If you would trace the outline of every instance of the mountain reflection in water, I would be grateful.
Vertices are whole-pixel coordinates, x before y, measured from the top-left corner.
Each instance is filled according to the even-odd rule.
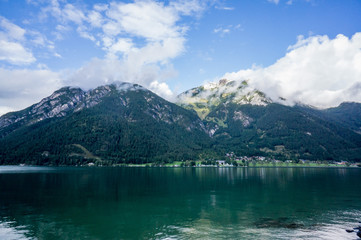
[[[0,239],[174,239],[317,239],[358,239],[354,233],[346,233],[345,229],[356,227],[361,219],[361,193],[360,189],[361,169],[339,168],[74,168],[11,167],[4,166],[0,168]]]

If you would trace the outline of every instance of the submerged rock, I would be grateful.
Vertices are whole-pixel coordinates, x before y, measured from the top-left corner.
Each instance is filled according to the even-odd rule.
[[[304,226],[305,225],[301,224],[295,222],[291,222],[290,223],[289,218],[280,218],[276,219],[268,218],[261,218],[256,222],[254,223],[257,228],[285,228],[292,229],[303,228]]]
[[[346,229],[346,232],[351,233],[356,232],[354,231],[358,230],[356,234],[360,239],[361,237],[361,226],[357,226],[359,227],[356,227],[352,229]]]

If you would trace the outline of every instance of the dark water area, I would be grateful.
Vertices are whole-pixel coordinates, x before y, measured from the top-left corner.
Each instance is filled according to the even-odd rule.
[[[67,167],[61,168],[0,166],[0,239],[358,239],[355,233],[348,233],[344,230],[357,227],[361,218],[361,169],[357,168],[131,168],[83,168]]]

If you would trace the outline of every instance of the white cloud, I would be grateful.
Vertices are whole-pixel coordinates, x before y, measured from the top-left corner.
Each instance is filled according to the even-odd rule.
[[[7,38],[11,40],[24,40],[24,36],[26,31],[22,28],[12,23],[8,20],[5,18],[0,16],[0,27],[4,30],[0,32],[0,37],[2,34],[2,36]]]
[[[122,66],[120,61],[116,59],[102,59],[94,58],[82,67],[71,74],[69,76],[65,81],[65,84],[68,85],[81,87],[85,89],[94,88],[100,85],[105,84],[109,84],[115,81],[120,81],[121,76],[122,72]]]
[[[214,33],[218,33],[223,34],[230,33],[230,29],[226,28],[219,27],[219,28],[214,29],[213,31]]]
[[[128,38],[119,38],[115,44],[106,44],[110,46],[108,51],[110,52],[108,54],[111,56],[115,55],[117,53],[126,53],[130,52],[133,46],[132,40]]]
[[[64,1],[52,0],[49,5],[43,8],[41,15],[43,19],[52,16],[56,18],[62,26],[67,29],[71,23],[77,25],[76,29],[80,29],[83,31],[78,31],[84,38],[89,38],[90,33],[90,29],[102,30],[103,37],[120,37],[117,35],[130,35],[134,37],[139,37],[143,38],[147,41],[161,41],[166,38],[181,37],[183,36],[187,28],[179,26],[175,23],[180,19],[180,15],[196,15],[202,12],[205,8],[206,2],[197,0],[183,0],[173,1],[166,5],[162,2],[146,0],[140,0],[128,3],[118,2],[112,2],[109,4],[98,4],[94,5],[92,10],[81,9],[72,4],[67,3]],[[117,42],[115,38],[114,42]]]
[[[232,11],[236,9],[233,7],[229,7],[219,6],[214,7],[219,10],[221,10]]]
[[[279,0],[267,0],[268,2],[273,3],[277,5],[279,2]]]
[[[86,12],[76,6],[72,4],[66,3],[66,1],[51,0],[49,5],[41,9],[40,19],[46,19],[50,16],[53,16],[60,23],[56,27],[56,31],[52,33],[55,35],[57,40],[62,40],[63,38],[62,33],[72,30],[71,25],[73,24],[76,26],[75,29],[79,34],[80,37],[91,40],[91,41],[95,41],[95,37],[91,34],[87,27],[85,23],[87,22],[96,21],[96,16],[94,16],[94,11],[90,13],[92,14],[91,17],[86,17]]]
[[[111,3],[109,9],[106,14],[112,21],[115,25],[115,27],[121,31],[150,40],[156,41],[179,36],[179,28],[175,24],[179,18],[172,8],[166,7],[161,3],[150,1],[139,1],[127,4],[121,3]]]
[[[289,48],[289,52],[275,63],[269,67],[263,68],[252,67],[254,68],[232,73],[228,73],[223,77],[234,80],[240,80],[249,79],[251,85],[263,91],[276,101],[280,97],[286,98],[288,104],[293,104],[299,102],[323,108],[327,107],[336,106],[344,101],[354,101],[361,102],[361,33],[356,33],[351,39],[341,34],[334,39],[330,39],[326,36],[315,36],[307,38],[299,37],[297,43]]]
[[[5,18],[0,16],[0,26],[2,30],[0,30],[0,61],[5,61],[12,64],[19,65],[26,65],[35,62],[36,60],[31,51],[23,46],[22,41],[24,41],[26,31],[22,28],[12,23]]]
[[[104,11],[108,9],[108,5],[106,4],[96,4],[93,6],[94,10],[95,10],[99,12]]]
[[[187,15],[192,15],[196,16],[202,13],[209,1],[191,0],[180,0],[172,1],[168,4],[159,1],[143,0],[138,0],[130,3],[118,2],[112,2],[109,4],[97,4],[93,6],[92,10],[81,9],[72,4],[69,4],[64,1],[52,0],[50,4],[42,9],[42,14],[43,18],[51,16],[55,17],[59,22],[56,28],[57,32],[53,33],[60,39],[62,38],[60,32],[68,31],[72,24],[75,24],[75,28],[81,37],[89,39],[93,41],[97,44],[102,44],[102,49],[106,51],[106,54],[113,56],[115,51],[123,53],[125,58],[137,51],[149,51],[153,46],[157,51],[161,46],[169,50],[169,43],[177,44],[172,50],[176,49],[181,50],[175,54],[174,51],[170,51],[169,56],[166,56],[165,51],[161,51],[162,55],[165,59],[157,60],[162,62],[179,55],[184,51],[185,36],[188,26],[178,24],[182,16]],[[149,62],[157,58],[152,57],[149,61],[142,62]],[[124,39],[128,39],[125,47]],[[121,51],[117,51],[120,47]]]
[[[61,79],[59,74],[50,71],[45,69],[41,70],[30,70],[26,69],[20,70],[9,70],[0,68],[0,79],[2,79],[0,82],[0,115],[5,113],[11,110],[18,110],[30,106],[30,105],[39,101],[44,97],[50,95],[54,91],[61,87]]]
[[[92,11],[88,14],[88,22],[90,22],[91,26],[99,28],[102,26],[103,22],[104,21],[102,16],[100,12],[94,10]]]
[[[92,10],[84,14],[87,18],[87,22],[91,25],[87,28],[98,30],[98,34],[92,35],[100,37],[97,41],[101,43],[101,47],[106,53],[105,59],[94,59],[78,70],[67,80],[70,85],[76,84],[84,88],[90,88],[116,81],[123,81],[127,82],[138,83],[156,92],[162,96],[170,99],[172,94],[168,86],[165,82],[167,78],[176,74],[174,70],[169,64],[169,60],[181,55],[185,51],[185,47],[187,26],[181,26],[178,23],[182,15],[197,15],[203,11],[205,5],[201,1],[193,0],[184,1],[186,0],[173,1],[167,5],[164,2],[140,0],[128,3],[118,2],[112,2],[108,5],[95,5]]]
[[[63,84],[68,85],[77,86],[86,90],[92,88],[94,88],[100,85],[109,84],[117,81],[135,83],[139,84],[153,91],[163,97],[169,100],[173,98],[173,94],[169,88],[165,81],[177,74],[170,64],[162,67],[155,64],[146,64],[141,65],[133,64],[130,62],[120,60],[116,58],[100,59],[94,58],[81,68],[70,74]]]
[[[149,64],[157,63],[166,64],[168,59],[174,58],[180,55],[184,50],[184,45],[185,39],[181,38],[170,38],[164,40],[160,42],[151,43],[142,48],[129,52],[127,58],[124,60],[134,65]]]
[[[198,15],[202,13],[206,7],[208,3],[208,1],[202,0],[180,0],[176,1],[172,1],[169,6],[179,13],[183,15],[194,15],[192,14]]]
[[[236,24],[238,25],[229,25],[225,27],[224,26],[220,26],[214,29],[213,32],[213,33],[218,34],[222,37],[223,37],[227,34],[229,34],[234,31],[241,31],[245,30],[243,29],[241,24]]]
[[[16,109],[6,106],[0,106],[0,116],[9,112],[17,111],[16,110]]]
[[[66,4],[62,12],[61,16],[64,21],[70,21],[75,23],[79,25],[81,25],[85,19],[86,19],[84,14],[81,10],[76,8],[74,5],[70,4]]]
[[[21,64],[31,63],[36,60],[30,51],[21,44],[21,39],[38,47],[43,46],[55,56],[61,58],[55,47],[56,42],[67,38],[74,30],[80,37],[93,41],[96,47],[100,47],[104,52],[104,59],[94,58],[78,70],[68,70],[66,77],[58,73],[52,72],[42,65],[38,64],[42,70],[12,70],[0,69],[0,79],[14,79],[5,86],[1,81],[0,90],[6,95],[0,94],[0,108],[18,110],[34,103],[58,88],[65,85],[79,86],[85,89],[94,88],[103,84],[109,84],[115,81],[122,81],[140,84],[170,100],[173,95],[165,81],[177,74],[169,62],[183,53],[185,49],[187,26],[181,21],[183,16],[199,17],[209,1],[193,0],[178,0],[167,2],[151,0],[138,0],[127,2],[111,2],[107,4],[96,4],[87,10],[85,5],[71,4],[64,0],[53,0],[36,3],[41,7],[39,19],[42,24],[47,21],[51,22],[55,19],[54,30],[47,35],[39,35],[35,30],[29,33],[30,38],[26,39],[27,30],[13,27],[7,33],[14,41],[5,41],[9,46],[5,49],[12,49],[12,54],[16,50],[18,54],[11,55],[9,51],[2,49],[0,44],[0,60],[2,55],[9,62]],[[28,89],[24,92],[14,91],[18,89]],[[55,44],[46,38],[54,38]],[[9,36],[4,40],[10,40]]]
[[[164,97],[165,98],[169,100],[173,99],[174,95],[172,91],[170,90],[168,85],[165,82],[161,83],[156,80],[152,82],[151,81],[149,88],[151,90],[157,94]]]
[[[29,32],[32,36],[31,42],[35,45],[41,46],[45,46],[48,41],[47,40],[45,36],[40,33],[36,31],[33,31]]]
[[[81,37],[92,41],[95,42],[96,40],[94,36],[90,34],[86,27],[82,26],[80,26],[76,29],[80,36]]]
[[[54,57],[58,58],[62,58],[62,56],[58,53],[54,52],[53,56],[54,54]]]
[[[0,40],[0,60],[6,61],[13,64],[18,65],[26,65],[35,62],[36,60],[32,54],[31,52],[26,49],[19,43],[15,42],[11,42],[4,40]]]
[[[67,26],[60,24],[58,24],[55,28],[57,31],[62,32],[66,32],[71,30],[71,28]]]

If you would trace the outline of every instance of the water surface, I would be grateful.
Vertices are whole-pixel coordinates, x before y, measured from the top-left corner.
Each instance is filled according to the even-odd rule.
[[[0,166],[0,239],[358,239],[354,233],[346,233],[344,229],[356,227],[361,219],[361,169],[347,168],[158,168],[80,168],[20,167]]]

